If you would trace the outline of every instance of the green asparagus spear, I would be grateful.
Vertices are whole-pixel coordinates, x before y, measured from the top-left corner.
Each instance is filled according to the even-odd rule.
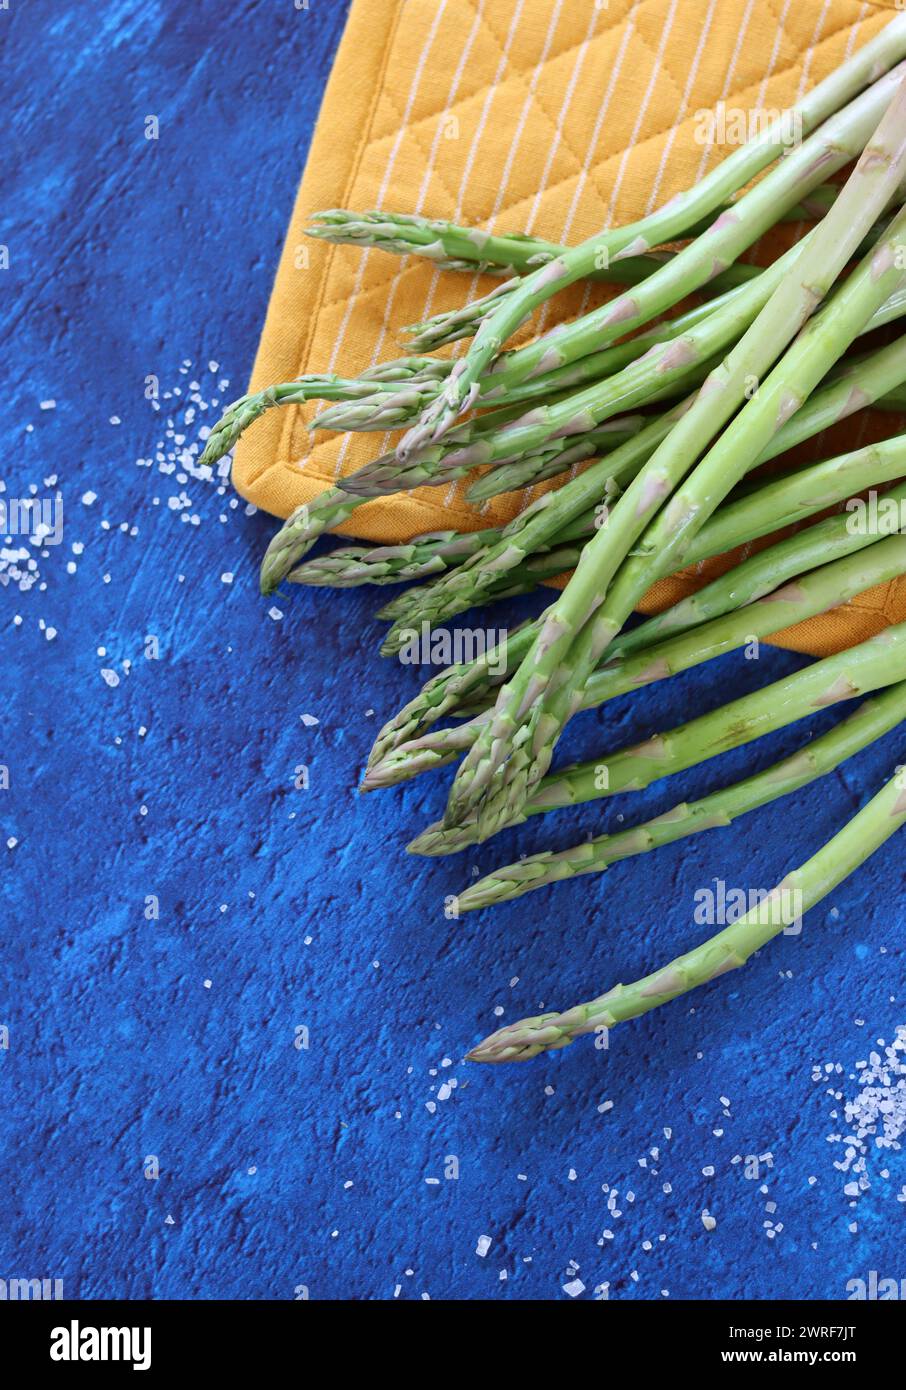
[[[651,319],[731,264],[787,210],[862,151],[896,90],[900,74],[884,77],[840,111],[840,76],[850,65],[846,64],[833,75],[831,90],[822,83],[794,110],[808,132],[832,110],[837,111],[817,131],[791,150],[773,170],[662,269],[585,320],[592,348],[602,345],[602,333],[614,338]],[[776,125],[772,123],[757,138],[732,153],[693,189],[637,223],[602,234],[564,253],[523,279],[518,286],[481,325],[466,355],[455,364],[442,393],[397,447],[400,458],[414,457],[418,450],[437,441],[474,397],[474,387],[509,337],[543,301],[588,273],[603,260],[643,253],[678,236],[770,164],[778,153]],[[523,369],[528,376],[537,367],[528,348]],[[902,31],[885,30],[891,41],[902,42]],[[829,89],[833,92],[831,107],[824,101]]]
[[[873,544],[871,536],[854,538],[862,541],[861,551],[825,564],[731,612],[679,634],[668,637],[621,660],[612,660],[594,670],[582,694],[582,708],[596,707],[616,697],[664,679],[846,603],[869,588],[906,574],[906,536],[895,535]],[[382,762],[368,770],[364,790],[393,785],[443,765],[471,746],[490,718],[492,711],[485,709],[464,725],[433,731],[388,752]]]
[[[372,247],[386,253],[401,255],[414,254],[431,261],[438,269],[512,275],[530,272],[569,248],[521,233],[494,234],[439,219],[381,210],[356,212],[338,208],[312,213],[312,225],[306,228],[306,235],[333,243]],[[660,266],[664,256],[644,256],[617,261],[611,266],[593,269],[589,278],[619,283],[634,283]],[[823,216],[839,192],[837,185],[827,184],[814,189],[805,202],[794,207],[784,220],[805,221]],[[697,235],[710,224],[710,218],[689,230],[688,235]]]
[[[398,598],[391,616],[399,622],[386,639],[383,650],[390,655],[397,649],[399,627],[441,622],[477,603],[522,591],[526,584],[518,574],[515,587],[508,581],[508,572],[525,565],[531,555],[550,548],[568,536],[586,537],[595,519],[595,507],[607,499],[607,489],[631,480],[665,437],[691,400],[646,428],[635,439],[558,490],[545,495],[515,518],[500,536],[489,535],[487,549],[478,549],[464,564],[430,584]],[[847,366],[830,385],[824,386],[779,430],[760,457],[759,464],[767,461],[897,388],[906,378],[906,336]],[[524,572],[528,587],[575,565],[575,555],[557,570],[543,564]]]
[[[849,525],[849,516],[837,516],[810,528],[806,532],[781,540],[659,616],[620,636],[608,651],[608,658],[621,659],[667,635],[674,635],[759,597],[823,561],[849,554],[872,541]],[[380,732],[369,759],[369,770],[383,762],[389,752],[417,736],[446,713],[460,709],[465,700],[484,697],[513,673],[529,650],[538,628],[532,623],[520,628],[518,638],[510,637],[505,668],[496,649],[471,664],[438,673]],[[723,526],[720,512],[702,528],[691,552],[692,563],[721,552],[716,537],[733,545],[752,539],[753,526],[765,535],[770,528],[758,502],[758,494],[752,494],[745,505],[736,512],[737,530],[732,536]],[[787,431],[803,429],[809,412],[819,421],[832,397],[861,400],[861,393],[847,380],[813,398],[775,438],[779,441]],[[558,573],[568,567],[561,552],[554,552],[549,573]],[[888,494],[896,503],[906,501],[906,483]],[[870,451],[856,451],[857,467],[877,456]],[[784,500],[788,521],[802,519],[790,511],[791,494]],[[896,359],[887,348],[884,367],[892,367]],[[798,493],[804,478],[793,475],[793,487]],[[885,442],[880,458],[890,457],[891,444]],[[811,497],[826,500],[828,494],[819,488]],[[864,472],[859,484],[863,487],[872,486]],[[714,541],[708,541],[713,527],[719,528]],[[864,372],[860,379],[868,385],[869,377]]]
[[[495,714],[463,762],[450,792],[445,823],[451,826],[476,817],[482,839],[504,826],[548,768],[561,730],[579,704],[586,679],[652,581],[681,567],[692,539],[734,485],[740,481],[780,427],[798,409],[889,295],[906,284],[906,270],[900,268],[906,212],[900,212],[877,247],[807,326],[666,507],[663,503],[745,397],[748,382],[759,380],[828,293],[867,228],[895,194],[906,172],[906,84],[904,80],[829,215],[815,230],[808,258],[789,272],[764,309],[615,506],[604,525],[585,548],[573,578],[542,621],[535,647],[500,695]],[[621,563],[653,515],[643,542],[644,553]]]
[[[449,311],[440,312],[419,323],[411,325],[404,331],[410,336],[411,346],[421,351],[434,352],[440,347],[474,335],[483,320],[499,306],[502,300],[518,288],[520,282],[516,279],[507,281],[480,298]],[[820,186],[782,217],[780,221],[804,222],[819,219],[828,211],[839,191],[839,186],[831,184]],[[623,262],[615,261],[609,268],[609,272],[615,272]],[[738,265],[730,268],[728,274],[743,268]],[[687,236],[697,234],[694,228],[689,230]],[[526,272],[534,269],[534,265],[526,265]],[[557,255],[563,249],[557,247]]]
[[[681,803],[666,813],[633,828],[601,836],[563,851],[538,853],[504,867],[469,885],[456,899],[459,912],[497,905],[540,887],[584,874],[602,872],[615,862],[639,855],[710,829],[731,825],[737,818],[800,789],[828,773],[906,720],[906,684],[895,685],[868,699],[829,732],[811,741],[790,757],[735,784],[690,803]]]
[[[468,1054],[471,1060],[487,1062],[526,1060],[542,1052],[562,1048],[580,1036],[641,1015],[746,963],[750,956],[789,926],[789,904],[794,901],[803,913],[813,907],[857,869],[900,828],[906,818],[906,794],[901,773],[898,769],[880,792],[804,865],[788,874],[766,899],[706,942],[630,986],[618,985],[595,1000],[561,1013],[553,1011],[509,1025],[488,1037]]]
[[[199,466],[212,465],[232,449],[242,433],[270,407],[318,400],[351,401],[398,395],[404,379],[414,394],[421,383],[423,400],[427,398],[430,378],[420,375],[432,370],[427,364],[434,359],[403,358],[394,363],[395,377],[388,381],[365,375],[357,379],[348,379],[332,374],[302,376],[296,380],[271,386],[262,391],[245,395],[232,402],[210,433],[199,461]],[[449,364],[440,364],[448,370]]]
[[[532,815],[576,805],[626,791],[641,790],[661,778],[686,769],[784,727],[820,709],[906,679],[906,624],[899,624],[844,652],[818,661],[796,673],[667,732],[656,734],[642,743],[565,769],[544,779],[508,824],[518,825]],[[456,852],[476,842],[479,837],[475,822],[460,827],[430,826],[408,846],[410,852],[432,856]]]

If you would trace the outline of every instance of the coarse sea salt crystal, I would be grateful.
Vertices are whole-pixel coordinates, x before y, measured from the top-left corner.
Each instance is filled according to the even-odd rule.
[[[109,668],[102,668],[101,675],[104,681],[112,688],[118,687],[120,681],[119,673]]]
[[[479,1257],[485,1257],[492,1244],[492,1239],[486,1235],[481,1235],[478,1239],[475,1252]]]
[[[564,1292],[571,1297],[575,1297],[585,1291],[585,1284],[577,1278],[562,1286]]]

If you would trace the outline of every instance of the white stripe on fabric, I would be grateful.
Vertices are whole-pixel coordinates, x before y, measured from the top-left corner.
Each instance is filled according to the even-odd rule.
[[[667,137],[662,155],[644,214],[649,215],[656,205],[657,197],[669,156],[672,150],[679,127],[684,119],[687,111],[692,88],[696,77],[712,22],[717,0],[710,0],[709,6],[675,120]],[[787,0],[788,5],[792,0]]]
[[[797,101],[801,99],[806,89],[816,46],[819,40],[832,0],[825,0],[818,18],[803,64],[802,72],[797,92]]]
[[[760,112],[763,106],[767,85],[773,74],[779,53],[784,33],[784,26],[793,0],[786,0],[779,19],[773,47],[769,63],[761,82],[754,106],[755,111]]]
[[[629,42],[634,31],[634,19],[638,7],[635,3],[627,19],[626,26],[601,106],[599,110],[562,230],[560,240],[565,243],[568,238],[587,180],[593,154],[597,147],[600,131],[610,105]],[[541,307],[538,326],[539,335],[543,333],[551,311],[552,301],[548,298]],[[584,311],[590,290],[587,286],[580,314]]]
[[[441,0],[418,61],[413,77],[403,118],[382,179],[376,205],[380,206],[392,173],[403,135],[418,89],[426,60],[448,1]],[[365,248],[362,254],[356,278],[327,368],[328,372],[333,371],[344,339],[355,300],[360,289],[368,259],[370,248]]]
[[[854,47],[857,34],[870,8],[869,4],[862,3],[858,17],[851,30],[844,55],[844,63],[850,58]]]
[[[671,6],[664,24],[649,81],[630,137],[623,152],[614,182],[605,226],[610,227],[630,154],[635,147],[656,83],[661,71],[663,56],[675,16],[679,0],[672,0]]]
[[[724,101],[729,91],[750,19],[755,0],[749,0],[744,13],[722,91],[718,101],[718,105]],[[697,183],[701,178],[711,152],[711,146],[706,144],[694,181]]]
[[[549,148],[545,164],[525,227],[526,234],[530,233],[539,209],[541,197],[546,190],[556,152],[560,145],[562,128],[569,110],[581,70],[587,55],[589,44],[594,33],[600,11],[595,6],[592,10],[589,26],[584,39],[579,47],[558,117],[556,129]]]
[[[374,366],[378,361],[389,326],[393,305],[399,284],[409,262],[409,256],[403,256],[389,291],[379,334],[371,357],[370,366]],[[463,49],[448,92],[446,103],[447,110],[452,105],[456,97],[468,57],[480,27],[481,14],[484,6],[484,0],[480,0],[466,44]],[[416,215],[421,214],[433,171],[442,130],[442,121],[438,120],[418,197],[414,210]],[[387,443],[383,443],[380,452],[384,451]]]
[[[453,217],[454,222],[461,220],[463,204],[469,178],[489,112],[490,106],[501,78],[524,5],[524,0],[518,0],[493,81],[489,85],[484,101],[478,125],[474,134],[458,194],[457,202]],[[422,317],[427,318],[430,314],[433,299],[441,273],[435,269],[426,297]]]

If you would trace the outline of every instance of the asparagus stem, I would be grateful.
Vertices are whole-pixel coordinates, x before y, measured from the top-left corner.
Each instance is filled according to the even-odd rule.
[[[421,380],[427,393],[428,378],[418,374],[431,372],[430,359],[409,357],[394,362],[395,377],[388,381],[365,375],[358,379],[346,379],[333,374],[307,375],[292,381],[273,385],[262,391],[245,395],[230,404],[209,435],[198,465],[213,465],[233,447],[243,432],[269,408],[319,399],[345,402],[399,394],[402,382],[407,379],[414,394]]]
[[[333,487],[295,512],[281,528],[269,546],[262,566],[261,587],[263,594],[272,593],[309,550],[319,535],[345,522],[360,503],[368,499],[347,495],[343,487]],[[587,506],[607,495],[614,481],[633,477],[692,399],[683,404],[631,440],[624,452],[615,451],[608,466],[589,469],[571,492],[565,487],[558,492],[557,514],[575,515],[574,504]],[[838,417],[866,403],[872,391],[888,390],[886,385],[873,386],[873,381],[900,383],[903,374],[896,378],[893,368],[898,358],[896,343],[887,357],[879,353],[862,364],[863,383],[855,368],[850,390],[843,392],[838,381],[836,395],[828,396],[822,428],[833,421],[832,410]],[[500,407],[468,425],[460,426],[447,442],[460,441],[464,447],[520,415],[519,404]],[[549,452],[539,451],[545,464],[564,456],[555,441]],[[505,547],[503,556],[495,557],[505,565],[519,563],[517,552]],[[538,513],[528,509],[511,524],[516,526],[536,521]],[[410,359],[412,371],[426,370],[422,359]],[[496,583],[495,564],[485,567]],[[539,498],[538,509],[549,502],[549,498]],[[469,469],[464,466],[455,476],[463,476]],[[864,329],[868,331],[876,324],[873,318]],[[617,422],[610,421],[601,428],[606,429]],[[901,308],[906,310],[906,300],[900,300]],[[386,463],[391,464],[392,456],[386,456]],[[393,634],[388,639],[392,649]]]
[[[582,555],[572,580],[545,616],[534,649],[499,696],[495,714],[463,762],[450,793],[445,821],[450,826],[476,816],[482,839],[497,831],[523,802],[549,766],[558,736],[578,705],[584,682],[652,581],[680,567],[695,535],[734,485],[744,476],[784,421],[792,416],[874,313],[906,278],[898,263],[906,213],[901,210],[874,252],[860,263],[840,290],[803,329],[780,363],[730,424],[666,507],[661,505],[745,398],[747,382],[760,379],[826,296],[866,231],[895,194],[906,172],[906,84],[904,80],[830,213],[812,234],[808,258],[795,263],[764,309],[621,498]],[[645,553],[621,563],[653,516],[643,543]]]
[[[492,291],[464,306],[436,314],[423,322],[409,326],[405,331],[410,337],[411,346],[423,351],[435,351],[440,347],[474,335],[483,319],[496,309],[504,298],[518,288],[520,280],[513,279],[495,287]],[[806,199],[781,217],[780,221],[800,222],[818,219],[828,211],[839,191],[839,186],[831,184],[819,186]],[[602,275],[616,276],[621,265],[632,263],[636,258],[626,261],[614,261]],[[742,266],[733,266],[724,275],[729,276],[740,271]],[[687,236],[695,235],[695,229],[689,229]],[[527,265],[526,271],[534,270],[535,266]],[[565,248],[556,248],[558,253]]]
[[[830,731],[807,744],[796,753],[765,770],[691,803],[682,802],[664,814],[630,829],[603,835],[560,852],[544,851],[498,869],[467,887],[456,899],[460,913],[497,905],[546,885],[585,874],[604,872],[613,863],[650,851],[713,828],[730,826],[737,818],[796,791],[828,773],[906,720],[906,685],[901,682],[868,699]]]
[[[741,965],[789,925],[788,906],[793,893],[803,912],[812,908],[857,869],[900,828],[906,818],[906,795],[899,772],[817,853],[783,879],[766,900],[714,936],[657,971],[628,986],[620,984],[594,1000],[561,1013],[551,1012],[515,1023],[493,1033],[468,1054],[471,1060],[489,1062],[526,1060],[542,1052],[562,1048],[580,1036],[641,1015]]]
[[[481,379],[475,403],[479,407],[490,402],[499,405],[548,401],[556,392],[569,391],[590,382],[599,383],[641,358],[653,347],[676,340],[715,313],[726,311],[737,302],[740,293],[733,290],[625,341],[588,354],[577,360],[510,387],[506,378],[506,356],[500,359],[499,369]],[[340,403],[319,415],[311,427],[364,431],[390,428],[414,418],[430,396],[443,389],[444,377],[440,373],[433,381],[418,380],[414,391],[405,378],[397,395],[388,394],[385,383],[378,394]],[[406,487],[407,471],[401,467],[393,475]],[[759,278],[763,273],[758,267],[750,267]],[[451,369],[453,362],[444,362]]]
[[[659,733],[637,745],[570,767],[544,779],[509,823],[518,825],[533,815],[611,796],[620,792],[641,790],[657,780],[696,765],[724,751],[746,745],[762,735],[781,729],[820,709],[906,679],[906,623],[888,628],[860,645],[812,664],[803,670],[664,733]],[[476,842],[479,837],[475,821],[464,826],[446,827],[440,823],[429,827],[409,845],[409,852],[432,856],[456,852]]]
[[[430,260],[438,269],[514,275],[529,272],[566,251],[568,247],[520,233],[493,234],[440,219],[382,210],[355,212],[340,208],[312,213],[312,225],[305,229],[307,235],[336,244],[350,244],[399,255],[413,254]],[[593,268],[589,278],[618,283],[633,283],[660,265],[657,257],[643,256],[616,261],[611,267]],[[827,184],[814,189],[809,198],[786,215],[786,220],[806,221],[824,215],[839,191],[837,185]],[[690,236],[706,229],[707,222],[690,230]]]
[[[855,553],[832,561],[699,626],[668,637],[622,659],[610,661],[592,673],[582,694],[582,708],[596,707],[616,697],[664,679],[846,603],[869,588],[906,574],[906,536],[896,535],[872,544],[872,537],[859,538],[866,553]],[[484,709],[463,726],[436,730],[389,751],[383,761],[368,771],[365,789],[393,785],[443,765],[473,744],[492,714]]]
[[[469,698],[482,698],[511,671],[516,669],[531,645],[534,637],[533,624],[525,624],[507,633],[502,646],[495,646],[476,660],[458,664],[440,671],[424,685],[417,695],[382,727],[369,755],[363,790],[368,790],[368,777],[371,769],[379,765],[393,748],[410,740],[422,729],[457,708]]]
[[[632,295],[623,295],[586,319],[593,346],[599,346],[602,331],[614,338],[656,315],[737,259],[776,219],[862,150],[896,89],[896,79],[882,78],[840,111],[841,78],[863,59],[864,49],[793,109],[808,132],[833,111],[822,128],[788,153],[768,175],[669,264],[640,284]],[[473,387],[510,336],[544,300],[583,276],[603,260],[643,253],[682,234],[774,161],[778,152],[779,122],[772,122],[759,136],[731,154],[696,186],[641,221],[599,235],[564,253],[523,279],[518,286],[481,325],[465,357],[457,362],[443,393],[404,438],[398,449],[401,460],[442,436],[473,397]],[[905,39],[895,20],[887,27],[888,43],[879,47],[889,55]],[[855,89],[860,90],[872,69],[863,67]],[[524,371],[530,374],[531,349],[527,349]]]
[[[533,561],[531,557],[576,536],[584,538],[600,523],[602,514],[596,512],[607,487],[633,480],[680,417],[689,401],[638,434],[630,444],[619,449],[556,492],[547,494],[516,518],[499,537],[490,536],[487,548],[478,548],[467,561],[430,584],[398,597],[393,615],[395,622],[381,650],[392,655],[400,647],[402,630],[426,622],[435,625],[480,602],[495,601],[576,566],[582,548]],[[850,366],[830,385],[821,388],[774,435],[756,461],[762,464],[877,399],[906,379],[906,336]],[[710,548],[705,553],[696,547],[688,562],[721,552]],[[753,540],[753,534],[744,534],[742,540]],[[833,500],[842,500],[846,494],[840,493]]]
[[[305,555],[321,534],[346,521],[363,499],[354,498],[341,488],[334,486],[294,510],[269,543],[262,561],[259,578],[260,590],[263,595],[271,594]],[[482,426],[489,427],[512,418],[520,410],[519,406],[499,409],[482,418]],[[469,423],[460,427],[455,433],[466,441],[477,428],[477,424]]]
[[[804,533],[778,542],[671,609],[630,632],[623,632],[608,653],[614,657],[630,655],[668,632],[677,632],[729,611],[736,593],[746,603],[828,558],[847,554],[871,540],[849,530],[848,517],[833,517]],[[485,695],[513,673],[529,650],[537,632],[536,624],[526,624],[507,646],[507,662],[502,677],[494,676],[503,667],[496,649],[479,658],[473,665],[456,667],[456,676],[441,670],[380,732],[367,764],[372,768],[383,762],[389,751],[421,733],[444,714],[460,708],[459,690],[469,699]],[[792,434],[806,438],[807,419],[822,429],[818,421],[834,418],[842,404],[862,399],[863,387],[869,394],[890,379],[888,373],[906,369],[906,340],[879,352],[863,364],[861,373],[817,394],[775,437],[775,444]],[[749,519],[740,509],[736,516],[739,529],[733,538],[724,531],[723,542],[740,543],[753,538],[745,534],[760,512],[756,492],[748,499]],[[708,531],[721,525],[720,512],[701,531],[691,557],[704,560],[712,552]],[[564,553],[554,553],[551,573],[562,573]],[[891,499],[906,500],[906,483],[891,492]],[[804,474],[792,480],[797,492],[806,480]],[[821,504],[828,498],[823,486],[815,491]],[[863,460],[874,455],[870,449],[863,453]],[[547,499],[556,498],[562,493],[547,493]],[[809,502],[807,487],[802,499]],[[787,512],[792,521],[801,519]],[[788,495],[784,506],[792,506]]]

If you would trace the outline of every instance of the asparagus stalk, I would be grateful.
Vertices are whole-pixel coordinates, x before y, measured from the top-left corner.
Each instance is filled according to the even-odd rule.
[[[906,793],[898,770],[880,791],[835,836],[801,867],[789,873],[764,901],[705,942],[660,969],[627,987],[620,984],[596,999],[562,1013],[550,1012],[509,1025],[487,1038],[468,1054],[471,1060],[489,1062],[527,1060],[541,1052],[562,1048],[578,1037],[638,1016],[742,965],[789,924],[788,905],[794,892],[803,912],[812,908],[848,877],[898,830],[906,817]]]
[[[413,254],[431,261],[438,269],[497,274],[511,276],[526,273],[564,253],[569,248],[521,233],[497,235],[440,219],[382,210],[355,212],[340,208],[311,213],[312,221],[305,234],[335,244],[350,244],[399,255]],[[622,259],[605,268],[593,268],[589,278],[619,283],[632,283],[658,267],[659,259],[653,255]],[[803,204],[797,205],[787,216],[787,220],[803,221],[824,216],[839,191],[836,185],[828,184],[817,187]],[[708,221],[689,230],[689,235],[696,235],[708,225]]]
[[[653,347],[677,339],[710,316],[735,304],[739,291],[732,290],[709,302],[695,307],[680,316],[659,324],[627,341],[613,345],[509,388],[505,369],[506,357],[500,358],[499,369],[481,379],[475,404],[479,406],[492,402],[497,405],[547,401],[558,392],[565,392],[590,382],[600,382],[641,358]],[[342,402],[321,413],[312,423],[312,428],[328,428],[336,430],[365,431],[388,428],[407,422],[424,405],[430,394],[443,389],[444,376],[440,372],[434,380],[417,380],[414,392],[405,378],[397,395],[389,394],[385,383],[379,393]],[[406,485],[406,471],[401,469],[398,474],[401,485]],[[758,267],[746,267],[760,277],[763,273]],[[444,367],[452,368],[453,362],[443,362]]]
[[[430,387],[433,359],[409,357],[393,362],[394,374],[390,380],[364,375],[357,379],[346,379],[333,374],[310,374],[289,382],[275,384],[262,391],[245,395],[230,404],[209,435],[198,465],[213,465],[233,447],[242,433],[269,408],[319,399],[345,402],[397,396],[404,380],[415,396],[421,384],[423,401],[434,394]],[[448,369],[449,363],[437,364]]]
[[[896,684],[863,702],[856,710],[827,733],[803,746],[798,752],[763,771],[691,803],[680,803],[664,814],[635,827],[604,835],[563,851],[544,851],[506,866],[469,885],[456,899],[459,912],[498,905],[545,885],[585,874],[603,872],[612,864],[711,829],[731,825],[737,818],[798,790],[830,772],[906,720],[906,684]]]
[[[867,488],[894,481],[906,474],[906,436],[901,435],[799,470],[766,483],[721,506],[692,541],[685,561],[689,566],[792,525],[797,524]],[[515,580],[518,588],[532,589],[538,583],[577,566],[586,539],[595,532],[598,517],[593,509],[559,533],[555,547],[540,551],[507,573],[503,585],[486,589],[481,596],[484,602],[495,601],[511,591]],[[490,527],[488,533],[439,533],[436,541],[427,540],[416,555],[426,574],[430,565],[442,570],[450,562],[480,560],[488,534],[492,542],[500,539],[500,531]],[[411,630],[411,615],[406,593],[382,608],[380,616],[397,617],[401,642]],[[357,575],[349,582],[363,582],[369,566],[358,559],[351,565]],[[464,599],[461,606],[448,605],[443,612],[444,619],[470,605]],[[343,585],[346,567],[341,559],[337,568],[338,578],[331,581]],[[393,571],[394,578],[407,578],[402,564]],[[429,620],[422,609],[422,621],[438,621],[436,609]],[[375,568],[383,571],[380,551]]]
[[[706,623],[660,641],[624,659],[607,663],[592,674],[582,694],[582,708],[596,707],[616,697],[664,679],[846,603],[872,586],[890,581],[906,573],[906,536],[896,535],[870,545],[870,537],[862,541],[869,549],[827,563],[802,577]],[[450,729],[435,730],[392,751],[366,775],[365,789],[395,784],[443,765],[471,746],[492,714],[485,709],[466,724]]]
[[[675,728],[612,754],[576,765],[544,779],[509,823],[522,824],[529,816],[631,791],[641,790],[661,778],[679,772],[791,724],[821,709],[906,679],[906,624],[899,624],[844,652],[818,661],[803,670]],[[474,821],[458,827],[430,826],[408,846],[409,852],[433,856],[456,852],[476,842],[479,835]]]
[[[834,516],[763,550],[661,614],[620,635],[607,653],[607,663],[624,659],[667,636],[675,636],[762,597],[797,576],[827,562],[853,553],[877,539],[850,526],[848,514]],[[388,754],[423,736],[426,729],[448,713],[458,713],[482,701],[517,668],[532,645],[536,628],[529,623],[509,634],[504,654],[497,647],[481,658],[437,673],[403,709],[381,729],[369,759],[365,786],[389,785],[386,766],[369,781],[374,769],[387,762]],[[764,534],[768,528],[754,493],[748,501],[749,513],[737,512],[738,532],[732,537],[724,530],[721,539],[734,545],[753,538],[745,532],[755,529]],[[692,556],[694,562],[717,552],[708,541],[709,528],[720,525],[720,513],[702,529]],[[887,495],[897,505],[906,504],[906,481]],[[806,413],[819,407],[818,395],[783,430],[787,430],[801,422]],[[554,574],[563,568],[563,552],[555,552],[549,571]],[[587,708],[595,703],[594,684],[587,691]],[[397,768],[405,767],[405,754],[401,753]],[[464,746],[469,746],[474,735],[469,733]],[[865,476],[863,486],[873,486]]]
[[[345,522],[363,500],[355,498],[340,487],[334,486],[294,510],[269,543],[262,561],[259,577],[260,590],[263,595],[271,594],[305,555],[321,534]],[[492,428],[495,424],[512,418],[519,410],[519,406],[499,409],[482,418],[481,427],[476,421],[462,425],[455,433],[465,442],[479,427]]]
[[[632,295],[622,295],[601,315],[587,315],[589,333],[596,347],[602,330],[615,337],[658,313],[724,269],[789,209],[862,150],[894,93],[898,78],[882,78],[840,111],[841,78],[863,59],[864,50],[817,87],[793,110],[808,132],[824,121],[824,126],[789,153],[768,175],[668,265],[641,283]],[[648,217],[626,227],[601,234],[559,256],[526,277],[481,325],[465,357],[458,361],[444,391],[400,443],[401,459],[439,438],[473,399],[473,388],[506,341],[540,304],[606,260],[644,253],[679,236],[703,216],[719,206],[777,158],[780,121],[771,123],[759,136],[734,152],[693,188]],[[880,50],[903,57],[904,32],[892,21]],[[859,91],[872,67],[863,68],[855,89]]]
[[[520,536],[520,544],[533,545],[531,538],[542,532],[541,545],[555,534],[561,518],[569,521],[609,493],[611,481],[632,478],[691,402],[692,398],[649,426],[610,456],[610,461],[595,466],[555,494],[548,494],[510,523],[514,531],[504,533],[508,543],[515,531],[532,525],[532,531]],[[264,594],[272,593],[309,550],[319,535],[345,522],[364,498],[353,497],[341,487],[334,487],[296,510],[280,529],[269,546],[262,565],[261,588]],[[845,389],[843,378],[821,395],[823,414],[815,432],[902,382],[905,371],[897,375],[901,345],[895,344],[852,368],[851,385]],[[517,404],[489,413],[473,424],[459,427],[447,442],[467,442],[495,428],[495,421],[510,420],[520,413]],[[507,544],[481,567],[496,584],[498,567],[518,564],[528,551],[521,555]],[[795,436],[784,432],[813,417],[802,411],[781,431],[785,449],[813,431]],[[542,521],[538,514],[556,497],[555,509]],[[869,331],[878,321],[873,317],[864,330]],[[468,582],[474,585],[477,575],[470,575]],[[906,302],[899,300],[900,308],[906,310]]]
[[[405,331],[410,337],[411,346],[421,351],[435,351],[439,348],[475,334],[482,321],[500,305],[501,301],[518,288],[519,280],[508,280],[480,298],[450,311],[441,312],[420,323],[411,325]],[[816,220],[826,213],[839,192],[838,186],[832,184],[818,187],[800,204],[781,217],[781,221],[803,221]],[[614,271],[625,262],[615,261],[609,269]],[[742,268],[737,266],[728,269],[727,275]],[[693,228],[686,235],[693,235]]]
[[[680,405],[669,416],[647,427],[628,445],[613,452],[608,463],[597,464],[556,492],[548,494],[516,518],[499,537],[490,536],[487,548],[479,548],[459,567],[395,602],[394,624],[381,650],[388,655],[400,649],[402,629],[426,622],[435,625],[476,604],[508,596],[576,566],[582,550],[561,551],[565,538],[584,537],[602,518],[594,509],[600,502],[609,476],[611,486],[633,480],[685,410]],[[880,397],[906,379],[906,341],[906,336],[845,369],[831,385],[823,387],[788,420],[768,443],[756,462],[764,463]],[[539,562],[530,559],[554,545],[559,552],[552,564],[546,556]],[[799,485],[794,483],[787,500],[795,498]],[[853,473],[853,490],[863,485]],[[758,534],[779,528],[779,520]],[[704,558],[698,549],[690,560]],[[847,493],[838,493],[833,500],[843,500]],[[825,479],[814,479],[822,488]]]
[[[726,429],[666,508],[660,506],[745,397],[747,381],[760,379],[827,294],[871,223],[899,188],[906,171],[906,85],[904,81],[830,213],[813,233],[809,259],[794,264],[767,305],[625,493],[584,551],[572,580],[544,618],[534,650],[499,697],[495,715],[464,760],[451,790],[445,821],[449,826],[477,816],[481,838],[496,832],[525,799],[549,765],[559,733],[577,707],[585,680],[653,580],[680,567],[693,538],[729,491],[743,477],[784,421],[793,415],[887,297],[905,283],[906,271],[899,268],[906,212],[900,212],[872,255],[863,260],[834,298],[803,329],[783,359]],[[643,553],[619,564],[657,511],[662,513],[647,529]],[[605,592],[620,568],[618,581]]]
[[[306,561],[288,573],[286,578],[291,582],[310,586],[344,588],[368,583],[393,584],[444,572],[502,536],[502,527],[471,532],[441,531],[415,537],[411,542],[394,546],[344,547]],[[572,453],[571,462],[593,456],[603,456],[635,437],[649,422],[645,416],[622,417],[591,433],[569,450],[557,450],[557,468],[563,467],[563,454]],[[551,455],[543,454],[543,459],[550,460]]]
[[[788,537],[753,556],[661,614],[620,635],[607,650],[606,659],[612,662],[651,645],[662,635],[674,635],[722,612],[761,595],[788,579],[826,561],[862,548],[877,538],[849,528],[850,516],[841,514]],[[519,570],[511,571],[511,578],[522,580],[522,587],[514,583],[508,592],[492,592],[484,601],[489,602],[534,588],[536,584],[575,567],[581,548],[564,545],[546,554],[535,556]],[[759,537],[739,535],[729,547],[715,548],[720,530],[711,531],[711,523],[706,524],[690,551],[689,564],[694,564]],[[906,503],[906,484],[887,493],[891,500]],[[758,536],[778,528],[758,522]],[[789,525],[808,517],[804,514],[783,523]],[[721,527],[722,511],[712,519]],[[866,479],[865,487],[876,485]]]
[[[483,428],[461,446],[451,448],[449,438],[422,448],[412,457],[385,456],[341,479],[341,487],[359,496],[374,496],[422,485],[441,485],[475,467],[517,459],[548,444],[591,431],[619,411],[643,405],[669,387],[699,385],[710,361],[736,341],[764,308],[816,233],[812,232],[751,283],[727,297],[721,307],[701,318],[678,337],[656,333],[652,347],[618,372],[556,402],[539,404],[499,429]],[[500,373],[501,382],[509,385],[509,369]]]

